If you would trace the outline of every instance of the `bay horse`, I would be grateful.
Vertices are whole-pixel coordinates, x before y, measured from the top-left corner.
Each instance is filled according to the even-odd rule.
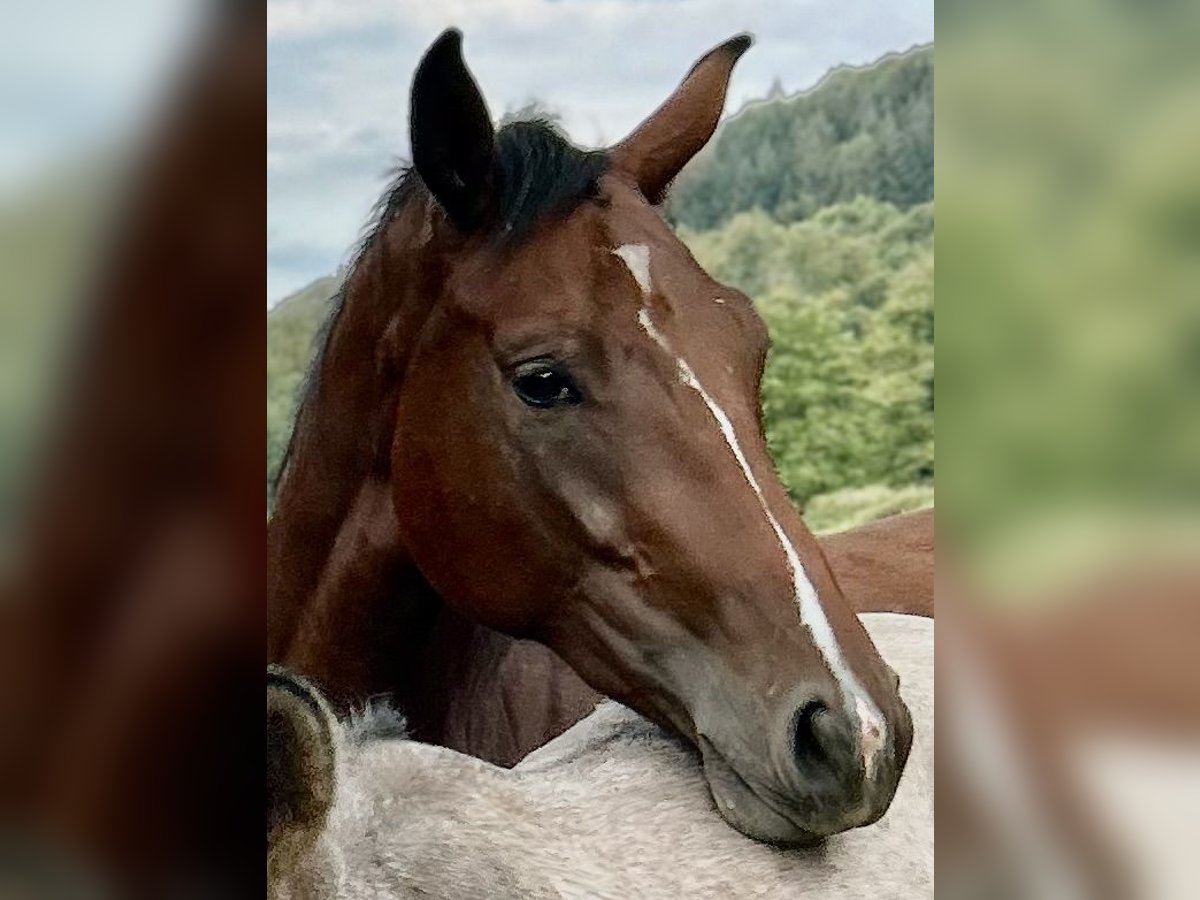
[[[743,897],[930,897],[933,892],[933,693],[933,622],[925,618],[883,614],[862,617],[879,649],[901,675],[903,695],[919,725],[906,772],[890,811],[875,828],[839,835],[821,848],[782,850],[747,840],[729,829],[713,811],[695,752],[679,739],[612,701],[510,770],[395,735],[395,719],[338,722],[312,685],[281,671],[268,672],[268,896],[277,898],[368,897]]]
[[[845,599],[821,549],[793,507],[771,464],[762,431],[760,389],[768,334],[748,298],[705,274],[657,211],[670,182],[716,130],[732,69],[752,39],[738,36],[702,56],[667,102],[609,151],[580,151],[543,123],[513,123],[497,131],[461,54],[461,33],[450,28],[428,49],[413,78],[410,122],[413,165],[386,194],[379,219],[349,272],[298,413],[268,534],[268,656],[316,680],[340,703],[392,691],[422,740],[442,741],[446,709],[473,703],[451,692],[480,684],[471,672],[446,680],[444,670],[487,661],[495,633],[544,643],[593,688],[681,735],[700,751],[707,784],[723,818],[748,836],[783,845],[805,844],[879,819],[895,792],[912,741],[912,724],[895,679]]]

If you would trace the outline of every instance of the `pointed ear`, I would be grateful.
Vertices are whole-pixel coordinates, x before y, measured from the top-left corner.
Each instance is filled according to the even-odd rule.
[[[610,151],[613,168],[632,175],[644,196],[653,204],[661,203],[669,185],[686,163],[708,142],[715,130],[724,107],[727,88],[734,65],[754,41],[750,34],[741,34],[712,49],[696,63],[673,94],[626,138]]]
[[[414,166],[434,197],[460,232],[469,232],[481,223],[489,206],[495,160],[493,125],[482,95],[464,62],[461,51],[462,33],[452,28],[443,32],[425,54],[416,71],[412,89],[410,119],[410,140]]]
[[[312,847],[322,832],[335,795],[336,755],[334,732],[336,719],[313,685],[273,665],[267,671],[267,860],[269,881],[286,875]]]

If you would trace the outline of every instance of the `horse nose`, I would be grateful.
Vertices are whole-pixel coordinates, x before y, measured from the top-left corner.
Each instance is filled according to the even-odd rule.
[[[864,720],[863,711],[858,706],[849,706],[838,697],[815,695],[804,700],[793,714],[788,732],[789,757],[802,806],[806,809],[814,830],[831,833],[873,820],[890,799],[902,761],[895,758],[898,745],[884,733],[887,727],[870,719]]]

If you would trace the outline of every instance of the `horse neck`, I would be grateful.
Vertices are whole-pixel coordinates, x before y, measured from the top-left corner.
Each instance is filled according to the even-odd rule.
[[[413,571],[397,535],[390,497],[390,444],[405,362],[430,310],[432,293],[420,251],[408,235],[419,234],[423,212],[410,204],[384,223],[367,244],[346,280],[298,415],[278,491],[274,516],[268,527],[268,658],[290,662],[298,641],[320,626],[341,628],[345,613],[360,621],[384,595],[395,602],[395,590],[406,587],[413,596],[422,594],[423,583]],[[355,647],[342,645],[342,656],[348,659]]]
[[[312,678],[340,706],[383,692],[393,694],[408,716],[414,735],[509,765],[574,722],[594,705],[597,696],[548,649],[502,636],[450,612],[413,563],[401,539],[392,498],[392,481],[404,474],[391,471],[390,452],[398,398],[407,361],[431,307],[442,268],[429,261],[428,226],[425,206],[416,199],[404,205],[367,246],[347,279],[308,393],[297,419],[268,534],[268,660],[288,665]]]

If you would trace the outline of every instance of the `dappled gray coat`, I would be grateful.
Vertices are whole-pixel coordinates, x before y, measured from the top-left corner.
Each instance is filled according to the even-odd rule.
[[[921,618],[876,613],[862,616],[882,656],[898,672],[916,730],[912,752],[893,804],[880,823],[836,836],[813,849],[784,851],[753,842],[732,829],[715,813],[694,751],[630,710],[610,702],[508,771],[455,752],[394,737],[378,737],[379,720],[337,723],[307,685],[293,681],[290,692],[268,690],[268,875],[270,895],[277,898],[451,897],[455,898],[594,897],[612,898],[743,897],[875,898],[933,896],[933,621]]]

